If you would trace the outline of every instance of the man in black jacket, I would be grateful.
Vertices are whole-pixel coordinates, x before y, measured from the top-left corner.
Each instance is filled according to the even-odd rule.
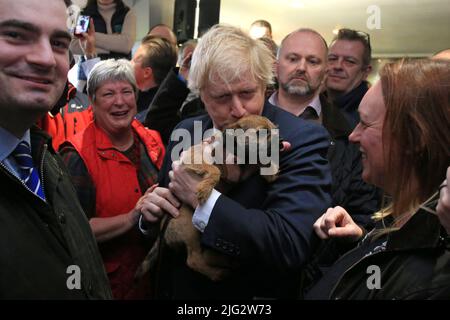
[[[169,142],[170,135],[177,124],[182,120],[191,117],[206,113],[203,104],[196,94],[191,93],[187,85],[192,54],[197,44],[196,40],[191,40],[184,43],[180,50],[179,63],[179,67],[173,67],[167,74],[165,78],[159,86],[157,91],[148,107],[148,109],[142,113],[145,117],[143,124],[147,127],[157,130],[160,134],[165,145]]]
[[[328,68],[329,68],[326,86],[328,96],[333,102],[343,113],[350,125],[352,130],[356,126],[359,121],[358,107],[369,86],[366,80],[372,70],[371,61],[371,47],[369,34],[359,31],[344,28],[339,30],[338,34],[333,40],[330,46],[328,56]]]
[[[140,122],[144,122],[147,112],[160,85],[166,77],[169,71],[175,67],[177,59],[176,48],[167,40],[161,37],[152,35],[148,35],[143,39],[141,44],[134,55],[132,61],[137,85],[139,89],[137,100],[138,113],[136,117]],[[149,128],[159,131],[163,137],[165,143],[168,139],[163,134],[164,126],[161,125],[161,119],[151,119],[151,122],[146,124]]]
[[[373,225],[370,216],[379,208],[380,196],[375,187],[364,182],[361,176],[362,170],[361,153],[358,146],[349,142],[348,137],[352,130],[342,111],[328,101],[326,97],[319,92],[327,71],[327,44],[321,35],[312,29],[298,29],[287,36],[281,43],[277,65],[277,75],[279,83],[279,90],[270,97],[269,102],[282,108],[301,118],[320,123],[327,129],[331,137],[327,157],[330,163],[333,181],[331,189],[332,199],[332,207],[339,206],[346,208],[355,222],[360,226],[370,229]],[[305,274],[314,279],[321,276],[321,270],[325,267],[332,264],[347,247],[336,241],[322,242],[307,267]],[[329,238],[325,235],[317,234],[323,239]],[[321,223],[322,216],[316,223]]]
[[[331,137],[330,146],[328,153],[333,178],[332,191],[333,202],[332,206],[343,206],[351,213],[354,220],[359,224],[363,226],[371,223],[369,215],[378,209],[379,203],[375,188],[362,181],[361,174],[362,167],[361,156],[357,145],[349,143],[348,137],[352,130],[342,111],[329,102],[324,95],[320,94],[320,89],[326,74],[327,66],[327,49],[326,42],[319,33],[310,29],[300,29],[288,35],[281,43],[277,65],[277,76],[280,84],[279,90],[270,97],[269,102],[282,108],[301,118],[321,123],[328,131]]]
[[[66,6],[64,0],[20,0],[14,1],[0,0],[0,124],[0,244],[0,299],[104,299],[112,297],[95,240],[79,203],[72,184],[61,160],[52,148],[50,139],[41,131],[31,128],[35,122],[53,107],[63,91],[69,66],[68,49],[71,38],[66,25]]]

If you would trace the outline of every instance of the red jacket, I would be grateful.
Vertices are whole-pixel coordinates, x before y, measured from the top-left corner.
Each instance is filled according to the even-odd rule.
[[[87,109],[79,112],[66,113],[63,117],[60,112],[53,116],[49,111],[38,123],[38,126],[49,134],[52,138],[52,145],[54,150],[58,150],[59,146],[66,140],[70,138],[77,133],[85,129],[92,121],[93,117],[92,108]],[[69,107],[66,104],[65,108]]]
[[[93,120],[92,106],[87,108],[88,104],[82,105],[75,105],[76,109],[69,105],[70,101],[75,98],[77,93],[75,87],[69,83],[68,84],[67,103],[60,109],[52,110],[39,120],[37,124],[40,128],[48,133],[52,138],[52,143],[54,150],[58,150],[59,146],[66,140],[70,138],[77,133],[85,129]]]
[[[128,212],[134,208],[136,203],[145,191],[140,189],[135,166],[128,158],[114,148],[106,133],[92,122],[84,131],[74,136],[68,140],[78,152],[87,168],[96,190],[96,217],[111,217]],[[114,297],[119,299],[130,298],[142,298],[144,297],[129,294],[136,269],[144,259],[147,251],[139,232],[136,228],[114,239],[98,244],[102,254],[106,270],[111,283]],[[165,153],[164,147],[158,132],[146,128],[136,120],[132,120],[132,127],[146,147],[149,157],[159,170]]]

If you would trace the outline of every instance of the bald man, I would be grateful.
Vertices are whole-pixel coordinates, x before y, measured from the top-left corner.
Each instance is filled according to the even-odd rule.
[[[363,182],[361,176],[361,155],[357,146],[349,143],[348,136],[353,129],[341,110],[331,103],[324,95],[320,93],[327,69],[327,61],[328,51],[326,41],[319,33],[311,29],[299,29],[286,36],[281,43],[277,64],[277,76],[280,84],[279,90],[270,97],[269,102],[303,119],[320,123],[327,129],[331,137],[330,149],[327,156],[330,163],[333,177],[332,192],[333,206],[342,206],[352,213],[353,219],[361,225],[367,226],[371,223],[370,214],[378,209],[379,203],[379,198],[375,188]]]

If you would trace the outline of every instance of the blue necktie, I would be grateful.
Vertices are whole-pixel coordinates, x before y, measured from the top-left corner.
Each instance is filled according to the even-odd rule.
[[[16,161],[19,166],[19,172],[20,178],[26,185],[30,190],[45,201],[45,196],[44,192],[37,170],[34,166],[30,148],[27,142],[23,141],[19,143],[19,144],[13,152],[12,154]]]

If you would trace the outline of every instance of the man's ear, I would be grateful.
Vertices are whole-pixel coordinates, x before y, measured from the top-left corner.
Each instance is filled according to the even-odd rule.
[[[363,80],[367,80],[367,78],[372,71],[372,67],[373,66],[369,65],[365,67],[365,71],[362,73],[364,73]]]
[[[145,79],[149,79],[152,78],[153,80],[153,72],[152,68],[148,66],[143,69],[144,71],[144,75]]]
[[[274,69],[275,77],[278,78],[279,78],[278,72],[279,74],[279,58],[277,58],[274,63]]]

